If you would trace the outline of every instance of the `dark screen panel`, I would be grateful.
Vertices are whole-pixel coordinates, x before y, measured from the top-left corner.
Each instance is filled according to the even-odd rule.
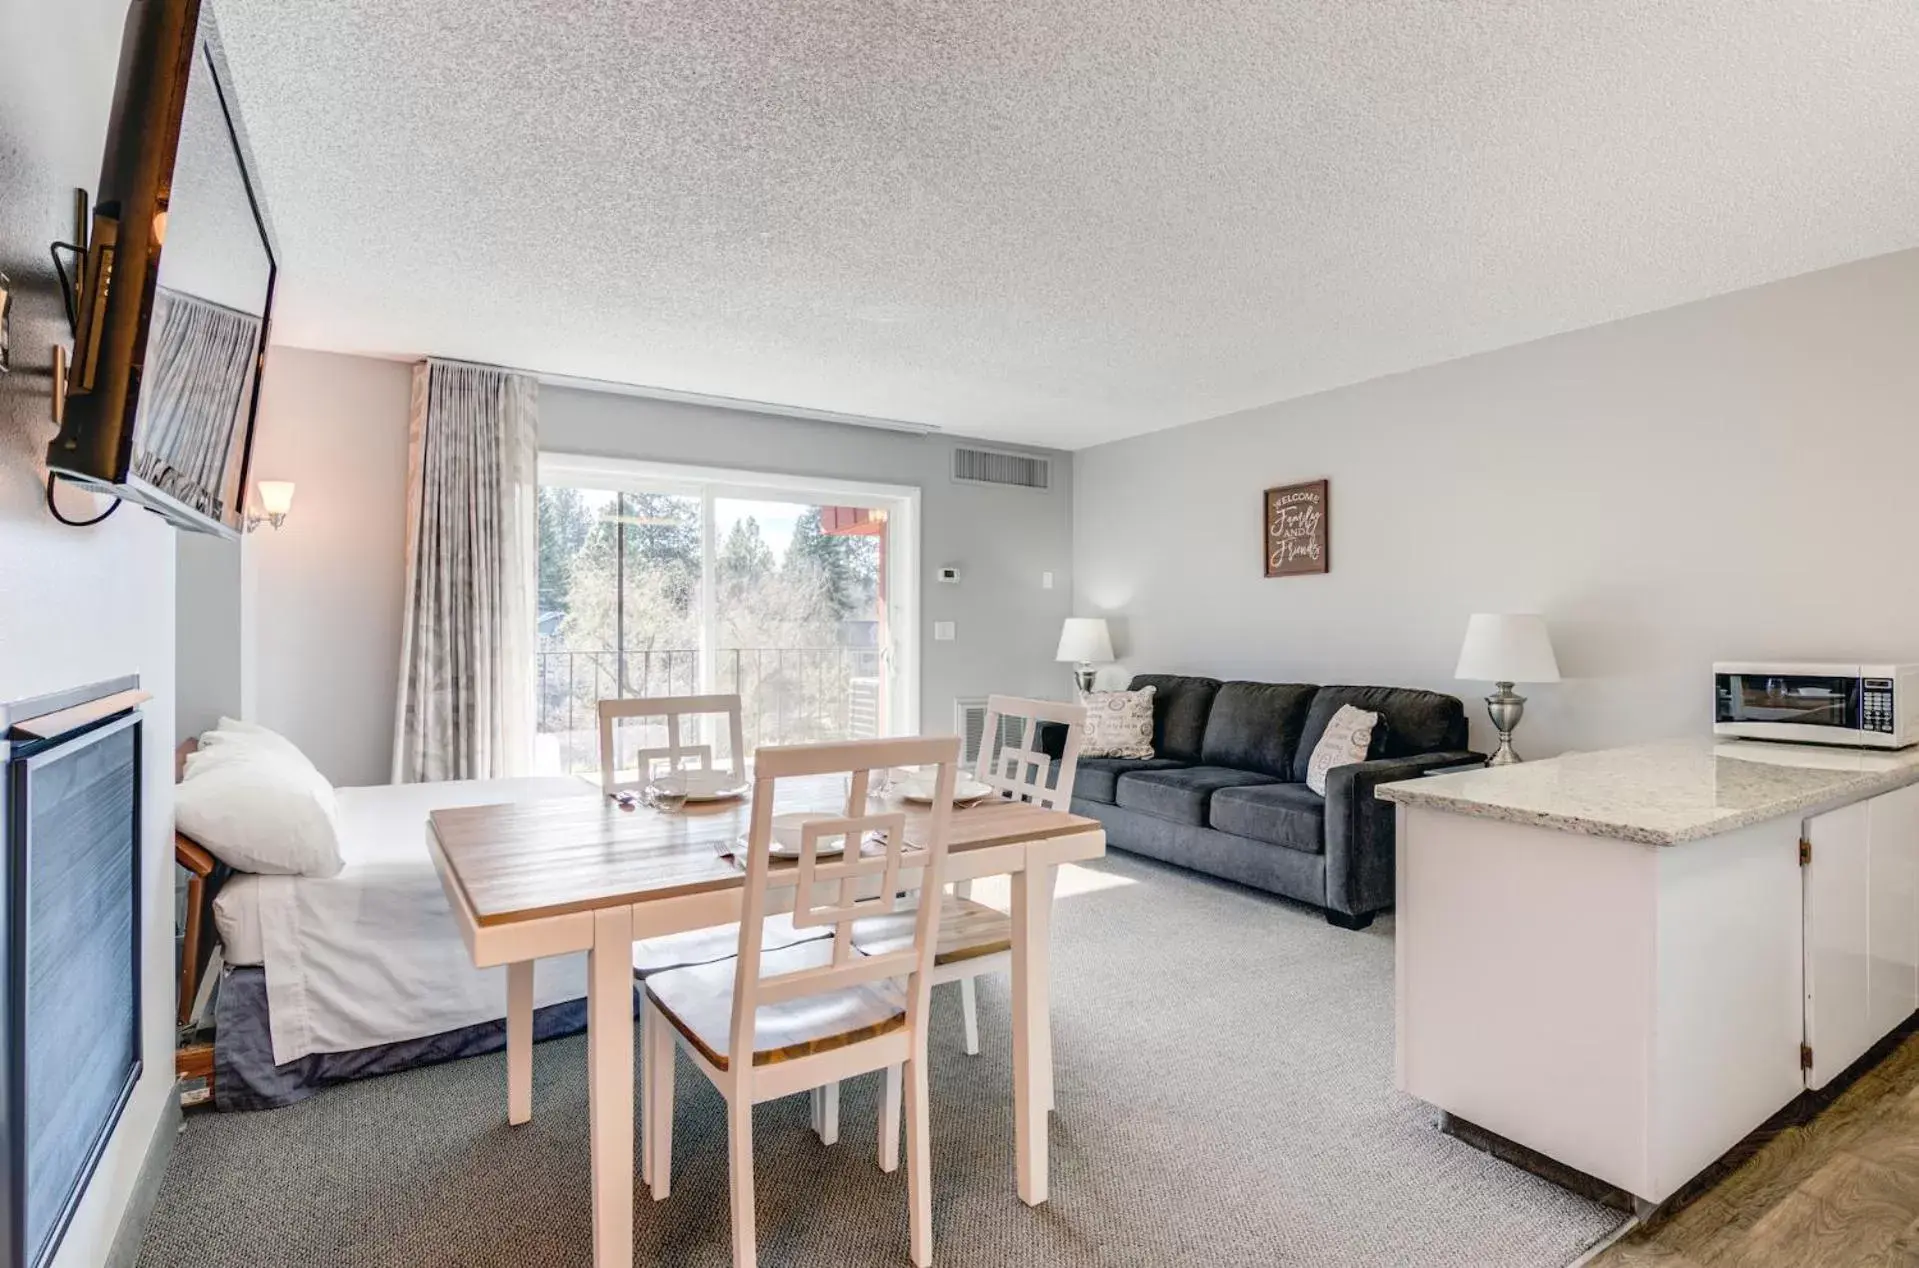
[[[23,1219],[25,1264],[46,1263],[137,1074],[140,1054],[137,946],[139,726],[130,718],[15,764],[16,851],[14,878],[25,885],[14,910],[25,922],[14,944],[24,950],[17,986],[21,1107],[25,1172]]]

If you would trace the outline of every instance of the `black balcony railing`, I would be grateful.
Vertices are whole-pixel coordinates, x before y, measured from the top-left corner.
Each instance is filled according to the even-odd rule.
[[[715,665],[714,691],[742,696],[744,739],[749,750],[763,744],[804,743],[877,736],[883,728],[882,659],[877,648],[720,648]],[[597,702],[609,698],[699,694],[699,653],[693,649],[658,649],[623,652],[555,650],[536,653],[536,728],[544,746],[557,744],[559,769],[569,773],[598,770]]]

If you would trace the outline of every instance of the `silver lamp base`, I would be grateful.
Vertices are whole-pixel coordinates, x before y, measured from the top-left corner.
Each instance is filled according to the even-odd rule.
[[[1522,760],[1512,746],[1512,735],[1523,715],[1526,698],[1514,693],[1512,682],[1499,682],[1495,693],[1485,698],[1489,716],[1498,733],[1499,745],[1488,761],[1488,766],[1500,766],[1518,763]]]
[[[1094,686],[1097,670],[1091,662],[1077,662],[1074,671],[1074,675],[1080,696],[1090,695],[1094,690]]]

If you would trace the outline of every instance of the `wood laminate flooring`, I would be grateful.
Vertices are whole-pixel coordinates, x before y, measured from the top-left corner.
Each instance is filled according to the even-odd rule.
[[[1919,1033],[1910,1033],[1896,1049],[1807,1122],[1785,1128],[1705,1193],[1629,1234],[1591,1261],[1593,1268],[1717,1268],[1919,1268]]]

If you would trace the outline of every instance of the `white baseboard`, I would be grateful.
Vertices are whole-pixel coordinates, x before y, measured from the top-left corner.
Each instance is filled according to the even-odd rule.
[[[133,1189],[102,1268],[133,1268],[139,1258],[145,1227],[156,1203],[183,1121],[179,1086],[176,1082],[156,1124]]]

